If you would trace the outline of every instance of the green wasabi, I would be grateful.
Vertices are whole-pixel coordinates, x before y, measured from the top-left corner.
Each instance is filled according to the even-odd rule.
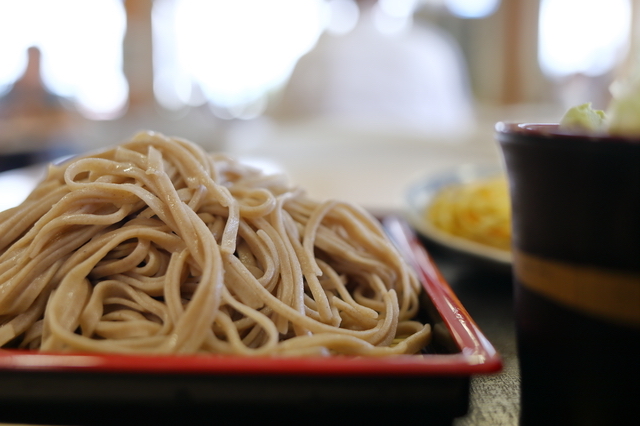
[[[619,136],[636,138],[640,137],[640,75],[634,79],[626,81],[618,81],[610,86],[612,99],[606,111],[595,110],[591,107],[591,103],[585,103],[569,109],[560,122],[560,129],[568,133],[594,135],[600,136],[605,135]]]
[[[630,91],[612,100],[607,114],[610,116],[609,125],[609,133],[613,135],[636,137],[640,136],[640,98],[637,92]]]
[[[586,103],[570,108],[563,117],[560,122],[560,126],[561,130],[572,133],[601,134],[606,132],[608,128],[608,122],[606,113],[601,110],[596,110],[591,107],[591,103]]]

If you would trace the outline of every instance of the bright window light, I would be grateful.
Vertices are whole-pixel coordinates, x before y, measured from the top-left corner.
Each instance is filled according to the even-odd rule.
[[[155,90],[158,101],[167,108],[178,109],[186,105],[198,105],[207,102],[216,109],[224,110],[233,116],[241,116],[249,110],[253,114],[259,114],[259,109],[244,108],[250,105],[260,104],[265,94],[286,81],[298,58],[313,47],[323,27],[324,2],[320,0],[155,0],[153,9]]]
[[[560,77],[580,73],[590,76],[600,75],[612,69],[622,57],[629,39],[631,16],[630,0],[542,0],[540,7],[539,34],[539,57],[540,65],[544,73],[552,77]]]
[[[125,11],[121,0],[59,0],[55,1],[39,0],[0,0],[0,88],[8,89],[26,68],[26,51],[31,46],[37,46],[42,52],[42,73],[45,84],[53,93],[74,99],[83,113],[92,118],[111,118],[119,113],[126,104],[128,88],[122,69],[122,43],[126,26]]]
[[[497,10],[500,4],[500,0],[444,0],[446,6],[450,12],[457,16],[462,18],[473,19],[483,18],[491,15]]]
[[[374,11],[373,20],[377,29],[384,34],[395,34],[400,33],[411,28],[413,15],[416,5],[414,0],[379,0]]]
[[[406,18],[412,15],[415,10],[417,6],[417,0],[379,0],[378,3],[381,9],[386,13],[391,16],[396,17]]]
[[[347,33],[355,27],[359,18],[359,10],[357,5],[354,0],[328,0],[328,20],[326,30],[330,33],[338,35]]]

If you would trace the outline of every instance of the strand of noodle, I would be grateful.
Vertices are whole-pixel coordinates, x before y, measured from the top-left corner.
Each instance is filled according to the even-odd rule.
[[[288,233],[286,225],[286,215],[282,208],[282,204],[286,198],[284,197],[279,197],[277,202],[278,208],[273,211],[269,216],[272,221],[273,228],[278,234],[281,251],[278,255],[285,261],[281,263],[281,267],[286,267],[287,272],[285,276],[289,277],[280,284],[281,288],[286,289],[282,296],[286,303],[302,315],[305,313],[304,302],[304,278],[301,266],[299,262],[292,243],[292,239]],[[308,333],[308,331],[300,327],[300,324],[294,322],[292,325],[296,335]],[[289,324],[283,321],[285,325],[281,331],[285,335]],[[287,283],[286,288],[283,282]]]
[[[219,311],[215,319],[217,325],[224,336],[228,349],[231,353],[247,355],[250,351],[248,349],[243,343],[233,322],[225,312]]]
[[[239,238],[240,237],[236,246],[236,255],[245,267],[250,270],[259,274],[261,273],[257,260],[254,254],[244,238],[242,236],[242,232],[240,230],[243,226],[239,227]]]
[[[119,309],[103,314],[100,322],[104,322],[133,321],[139,321],[143,320],[156,325],[161,325],[160,322],[157,322],[145,316],[140,312],[135,310],[127,309]],[[108,300],[111,301],[111,299]]]
[[[44,293],[41,293],[31,305],[23,312],[15,317],[5,324],[0,327],[0,346],[3,346],[21,334],[27,331],[32,324],[43,314],[47,302],[47,298]]]
[[[256,231],[256,235],[262,243],[260,247],[263,249],[258,252],[263,254],[263,258],[261,259],[264,273],[258,280],[268,291],[273,291],[273,290],[277,284],[277,275],[276,271],[278,271],[280,267],[280,259],[276,256],[277,252],[277,249],[273,241],[269,238],[267,233],[261,229]]]
[[[248,333],[245,334],[242,338],[242,343],[248,348],[255,349],[259,349],[261,352],[266,354],[267,352],[272,350],[271,348],[265,349],[261,346],[264,344],[265,338],[264,330],[257,326],[253,326],[255,327],[250,328]],[[268,318],[266,319],[272,323]]]
[[[256,321],[252,318],[247,316],[243,316],[233,321],[237,330],[240,332],[244,332],[249,329],[256,325]],[[261,314],[273,324],[273,321],[271,321],[270,316],[272,314],[272,310],[267,306],[263,306],[262,308],[255,310]],[[217,333],[217,326],[214,322],[212,329]],[[228,305],[224,305],[223,308],[229,310],[232,308]],[[236,316],[240,313],[235,312]],[[278,330],[274,328],[274,330]]]
[[[140,290],[153,297],[159,297],[163,295],[164,283],[164,277],[149,277],[139,276],[130,273],[128,274],[115,274],[108,277],[110,279],[117,280],[139,290]]]
[[[104,262],[100,262],[95,266],[91,272],[91,277],[94,279],[125,272],[133,269],[143,261],[147,257],[149,250],[151,244],[149,240],[142,240],[138,239],[134,249],[124,257],[112,261]]]
[[[305,315],[317,321],[322,322],[320,316],[317,311],[315,302],[309,295],[305,294]]]
[[[140,337],[112,340],[104,340],[92,339],[67,331],[58,324],[53,321],[50,325],[52,330],[51,334],[55,335],[55,338],[61,340],[56,342],[57,345],[62,346],[69,351],[71,347],[75,351],[98,352],[104,352],[134,354],[143,351],[149,353],[163,353],[158,349],[167,338],[166,336],[157,335],[148,337]],[[46,350],[42,344],[41,345],[41,350]],[[43,332],[43,341],[44,339],[44,330]]]
[[[204,248],[201,245],[205,242],[197,238],[197,233],[195,227],[195,223],[202,223],[199,221],[183,220],[192,211],[180,200],[175,188],[164,171],[161,153],[153,147],[149,147],[149,152],[148,156],[149,167],[146,172],[151,178],[159,184],[156,193],[163,204],[169,206],[168,212],[176,225],[176,231],[186,243],[191,255],[198,264],[204,264],[206,258],[203,257]]]
[[[289,307],[292,304],[293,296],[293,291],[291,283],[295,281],[291,264],[288,258],[288,253],[280,233],[264,218],[256,218],[255,225],[265,233],[275,248],[279,262],[279,278],[274,290],[277,292],[277,298]],[[281,334],[286,334],[288,329],[287,320],[276,312],[274,312],[274,318],[272,318],[277,328]]]
[[[362,217],[358,220],[352,213],[355,211],[343,203],[338,203],[335,208],[328,213],[328,217],[331,218],[335,217],[349,236],[349,241],[357,242],[359,246],[363,248],[366,253],[375,258],[383,258],[390,261],[390,266],[400,269],[403,268],[398,266],[401,262],[399,256],[391,256],[392,249],[389,245],[384,243],[386,238],[384,234],[378,233],[378,227],[372,226],[368,226],[373,219]]]
[[[202,265],[202,275],[195,291],[183,314],[176,324],[170,341],[165,349],[182,353],[195,351],[200,347],[219,308],[222,289],[224,285],[224,273],[221,250],[211,234],[205,224],[198,220],[195,212],[186,210],[186,220],[191,220],[196,228],[198,238],[202,241],[203,253],[203,258],[209,260],[206,265]]]
[[[419,297],[418,298],[419,292],[420,284],[416,277],[412,275],[410,275],[407,269],[401,269],[401,274],[399,278],[401,285],[404,303],[400,306],[400,319],[403,320],[413,318],[418,312],[420,306]]]
[[[183,271],[188,255],[188,251],[184,250],[173,254],[172,253],[169,263],[169,265],[164,278],[165,283],[164,290],[164,300],[167,305],[169,316],[173,324],[176,323],[178,319],[183,313],[184,309],[180,292],[181,288],[180,287],[182,280]]]
[[[45,245],[51,241],[51,236],[62,232],[65,227],[70,227],[74,225],[110,225],[118,222],[128,215],[131,207],[127,205],[123,205],[120,209],[110,214],[94,214],[86,213],[92,210],[98,210],[94,205],[88,205],[80,210],[78,213],[70,213],[57,216],[50,219],[46,216],[35,224],[30,232],[34,234],[34,237],[27,255],[31,257],[35,257],[36,253],[42,250]]]
[[[152,336],[159,334],[161,330],[161,325],[144,319],[136,320],[130,319],[126,321],[126,328],[122,325],[120,321],[102,321],[97,324],[95,329],[96,334],[106,339],[138,338]]]
[[[236,202],[232,202],[229,206],[227,219],[222,236],[220,246],[221,251],[226,254],[233,254],[235,250],[235,245],[238,227],[241,221],[240,218],[239,206]]]
[[[347,241],[336,235],[336,233],[325,227],[321,226],[318,230],[316,240],[316,247],[329,254],[336,263],[340,263],[344,268],[355,274],[365,271],[371,271],[373,270],[382,275],[389,272],[385,264],[384,270],[380,270],[381,263],[376,259],[364,252],[356,249]],[[385,281],[390,282],[394,277],[392,276],[386,276]]]
[[[114,193],[109,192],[105,192],[105,196],[112,196],[118,193],[119,189],[118,184],[129,184],[136,181],[145,182],[145,177],[139,172],[144,169],[132,164],[124,164],[108,158],[90,157],[83,157],[67,165],[64,172],[64,177],[65,185],[73,192],[85,188],[91,190],[94,184],[110,184],[109,187],[113,189]]]
[[[316,276],[322,275],[322,271],[315,261],[315,257],[314,248],[316,232],[324,216],[335,206],[336,202],[331,200],[322,204],[317,208],[313,212],[306,223],[304,229],[303,246],[309,259],[312,259],[313,263],[314,272]]]
[[[7,246],[26,230],[29,227],[40,218],[60,199],[69,192],[68,188],[60,187],[55,190],[45,195],[42,199],[28,201],[19,206],[8,211],[13,215],[2,221],[0,225],[0,249],[6,250]]]
[[[299,257],[300,250],[296,250],[296,245],[300,246],[300,237],[295,223],[287,211],[284,207],[290,200],[295,199],[298,195],[297,191],[280,194],[277,198],[277,208],[270,216],[275,219],[274,227],[281,236],[287,250],[288,258],[295,269],[296,276],[300,279],[296,282],[295,295],[296,306],[302,313],[304,304],[303,300],[304,290],[304,283],[303,266]]]
[[[88,259],[92,256],[97,257],[96,264],[110,250],[115,248],[124,241],[134,238],[142,238],[150,240],[161,247],[168,252],[173,252],[185,249],[184,243],[178,236],[168,233],[156,228],[144,227],[127,226],[119,229],[114,229],[102,234],[98,235],[83,246],[83,250],[75,251],[65,262],[61,267],[58,273],[61,279],[66,275],[78,264]]]
[[[176,230],[177,226],[174,222],[165,205],[161,202],[157,196],[140,186],[128,183],[117,184],[103,183],[92,183],[96,187],[96,191],[101,190],[108,194],[113,194],[117,193],[122,194],[127,197],[133,194],[142,201],[157,215],[159,219],[166,223],[171,228]]]
[[[254,309],[258,309],[263,306],[263,302],[252,286],[248,276],[254,277],[241,261],[236,257],[232,255],[223,255],[223,261],[225,268],[225,284],[228,289],[233,289],[230,293],[247,306]]]
[[[277,256],[277,250],[273,242],[264,230],[260,229],[254,231],[246,222],[242,222],[239,228],[239,235],[251,249],[257,260],[262,266],[261,270],[262,274],[258,279],[261,284],[271,292],[277,282],[277,276],[276,272],[279,268],[279,259]]]
[[[36,321],[25,331],[24,336],[18,347],[21,349],[25,349],[38,350],[40,346],[43,324],[43,320],[41,319]]]
[[[109,322],[112,324],[109,331],[114,339],[124,339],[132,336],[145,337],[151,337],[151,335],[145,335],[136,331],[135,328],[143,318],[147,322],[153,324],[153,329],[157,334],[166,335],[173,325],[167,321],[166,308],[159,302],[144,293],[122,285],[122,283],[118,283],[125,292],[124,296],[106,297],[101,300],[103,306],[110,306],[117,310],[108,312],[100,318],[94,329],[94,333],[104,338],[109,338],[109,336],[101,336],[98,332],[100,325]],[[132,326],[130,320],[136,313],[136,323]],[[121,335],[112,334],[119,329],[121,331]],[[109,318],[114,318],[118,319],[117,323],[112,320],[110,322]],[[147,316],[142,315],[142,312],[147,313]]]
[[[172,324],[170,320],[168,310],[163,304],[148,296],[143,292],[138,291],[117,281],[111,280],[101,282],[95,286],[89,299],[83,307],[83,309],[79,317],[78,322],[82,330],[82,336],[89,338],[95,334],[104,312],[103,307],[107,305],[117,303],[129,308],[151,313],[160,319],[163,327],[156,329],[159,335],[167,335],[171,328]],[[131,336],[133,332],[127,331],[127,335],[119,336],[118,341],[114,342],[117,345],[119,341]],[[71,335],[76,335],[67,330],[66,336]]]
[[[138,274],[149,277],[161,278],[162,273],[166,270],[168,265],[167,256],[160,253],[159,249],[153,245],[149,244],[147,255],[141,264],[134,267],[133,271]],[[147,239],[142,241],[148,241]]]
[[[53,264],[44,266],[39,270],[31,269],[28,267],[21,268],[14,283],[11,280],[10,283],[15,285],[3,294],[2,304],[0,306],[4,307],[5,303],[11,303],[11,305],[2,310],[8,314],[14,314],[26,310],[35,300],[45,287],[46,288],[57,271],[62,261],[54,259]],[[31,280],[28,275],[25,279],[20,276],[24,270],[29,275],[35,275]]]
[[[323,346],[340,353],[355,355],[382,356],[397,355],[407,353],[414,353],[418,351],[427,344],[431,334],[431,327],[427,324],[418,332],[403,340],[393,347],[381,347],[373,345],[365,341],[350,336],[340,335],[334,336],[326,334],[318,334],[311,336],[303,336],[292,338],[280,344],[279,350],[288,353],[298,350]]]
[[[269,318],[258,311],[250,308],[247,306],[235,300],[231,294],[225,289],[223,292],[223,298],[224,302],[254,321],[256,325],[255,327],[259,327],[265,334],[266,338],[264,342],[259,349],[255,347],[253,350],[249,351],[246,345],[240,340],[237,340],[231,344],[242,353],[247,353],[252,352],[257,354],[260,353],[267,353],[272,350],[279,343],[279,333],[274,324]],[[236,326],[229,324],[229,329],[237,330]]]
[[[363,285],[356,287],[353,291],[353,299],[359,304],[379,312],[383,309],[384,302],[379,296],[380,294],[384,294],[384,285],[378,285],[378,281],[373,279],[374,275],[370,274],[363,278]],[[373,294],[373,297],[370,295]]]
[[[193,155],[185,155],[185,148],[192,154],[196,153],[189,144],[177,139],[170,140],[154,134],[150,139],[148,134],[142,133],[134,137],[133,141],[125,145],[134,147],[139,144],[143,148],[147,148],[147,142],[152,146],[156,146],[163,151],[173,154],[172,159],[174,164],[180,171],[181,175],[186,176],[190,176],[187,180],[188,185],[194,182],[203,183],[208,189],[222,205],[229,208],[229,216],[225,228],[220,246],[222,253],[233,253],[235,250],[235,237],[240,220],[239,217],[239,207],[227,188],[217,184],[212,180],[210,174],[204,169],[203,164],[210,164],[204,160],[197,161]],[[182,149],[178,150],[176,145],[170,141],[178,142]]]
[[[189,208],[195,211],[198,211],[201,204],[204,200],[207,192],[205,185],[199,185],[193,192],[187,204]]]
[[[190,187],[194,187],[204,182],[208,186],[206,182],[213,183],[214,181],[211,177],[215,175],[212,169],[216,165],[209,161],[206,154],[202,150],[197,149],[195,145],[178,138],[168,138],[159,134],[152,135],[142,132],[132,138],[134,139],[125,145],[133,149],[146,150],[151,145],[162,152],[164,156],[171,158],[171,162],[177,169],[179,174],[185,178],[185,183]],[[208,190],[216,189],[216,199],[222,204],[226,206],[226,201],[232,201],[227,192],[219,190],[222,188],[209,187]]]
[[[63,281],[62,285],[53,292],[44,315],[43,333],[41,347],[45,351],[60,351],[65,349],[65,338],[59,338],[59,334],[73,334],[79,325],[81,312],[90,296],[90,283],[85,277],[80,279]]]
[[[374,310],[362,305],[358,304],[353,298],[334,269],[330,267],[327,263],[321,260],[317,261],[324,274],[332,283],[332,287],[336,289],[340,297],[340,300],[349,305],[353,309],[358,312],[359,316],[366,318],[376,319],[378,317],[378,313]]]
[[[177,230],[179,226],[170,213],[171,204],[162,203],[158,196],[151,192],[137,185],[126,183],[117,184],[92,182],[91,184],[96,191],[101,190],[103,195],[109,195],[122,197],[122,192],[126,196],[135,195],[147,204],[159,218],[173,229]],[[127,174],[139,182],[144,182],[146,187],[154,187],[158,190],[173,188],[173,184],[167,182],[166,175],[161,173],[160,171],[156,172],[158,166],[155,162],[150,169],[146,171],[129,167],[125,169]],[[73,177],[82,172],[82,166],[89,167],[94,163],[100,161],[104,162],[104,160],[94,159],[84,159],[68,167],[65,176],[68,185],[72,187],[76,186],[80,187],[90,184],[84,183],[74,182]],[[160,175],[162,176],[164,182],[157,182]],[[116,169],[120,167],[116,163],[112,168]],[[156,158],[156,162],[161,160]]]
[[[365,228],[369,231],[371,236],[375,236],[385,238],[385,233],[380,222],[375,219],[372,215],[359,205],[343,202],[338,203],[337,208],[334,212],[339,211],[351,218],[350,223],[354,223]],[[385,243],[384,246],[388,246]]]
[[[391,316],[389,316],[383,324],[383,326],[378,329],[376,334],[370,339],[360,339],[353,337],[355,336],[341,333],[320,333],[314,334],[312,338],[323,335],[328,337],[329,342],[336,341],[341,341],[342,338],[347,337],[360,342],[364,342],[374,346],[377,344],[382,345],[388,345],[393,338],[395,328],[392,323]],[[289,340],[282,342],[285,347],[289,341]],[[326,346],[331,346],[331,343],[325,343]]]
[[[303,246],[298,235],[292,235],[290,239],[291,244],[294,250],[300,266],[301,271],[306,279],[306,283],[311,293],[316,304],[316,309],[320,317],[323,322],[337,326],[339,323],[339,317],[334,317],[329,301],[324,289],[320,283],[317,277],[319,275],[316,271],[322,272],[314,260],[315,256],[312,250],[310,254]],[[288,227],[290,234],[297,233],[295,225]],[[286,217],[289,224],[293,220],[287,213]]]
[[[103,153],[100,157],[113,161],[118,164],[123,165],[125,169],[131,166],[143,170],[147,168],[147,152],[142,150],[139,152],[129,148],[125,145],[120,145]]]
[[[276,199],[269,190],[258,188],[235,187],[229,192],[238,200],[242,200],[243,202],[238,204],[240,216],[244,218],[253,218],[265,216],[276,208]]]
[[[56,263],[60,259],[65,260],[68,255],[87,241],[95,231],[94,227],[69,233],[53,240],[49,247],[33,258],[26,255],[28,250],[20,250],[16,256],[5,262],[13,266],[0,276],[0,291],[2,295],[0,299],[0,310],[7,313],[11,313],[23,309],[30,304],[45,286],[47,280],[58,282],[59,271],[64,264]],[[45,278],[38,278],[49,271],[54,272],[56,276]],[[48,269],[53,265],[57,265],[52,270]]]
[[[150,237],[159,232],[148,229],[139,230],[133,229],[128,229],[105,235],[89,243],[87,249],[91,246],[96,246],[94,250],[88,250],[84,253],[79,251],[75,253],[67,262],[74,265],[65,275],[58,288],[63,292],[58,291],[53,295],[50,304],[54,303],[58,300],[63,299],[69,292],[73,292],[74,284],[84,279],[90,272],[93,266],[107,253],[121,242],[136,234],[134,233],[143,231]],[[58,322],[55,315],[51,315],[46,323],[52,330],[56,332],[57,337],[61,336],[64,332],[64,328]],[[68,333],[63,340],[68,342],[69,338]],[[71,341],[78,341],[72,337]],[[66,286],[70,289],[65,292]],[[63,294],[60,296],[56,295]]]
[[[377,341],[381,335],[386,335],[390,326],[395,327],[393,315],[394,310],[393,303],[397,302],[397,298],[393,290],[384,293],[382,297],[385,303],[382,311],[392,314],[385,317],[377,323],[376,327],[366,330],[349,330],[339,328],[316,321],[301,313],[270,293],[256,281],[256,278],[246,277],[252,281],[257,292],[260,293],[265,303],[271,307],[274,312],[294,323],[300,324],[304,328],[314,333],[332,332],[349,335],[356,336],[368,341]]]
[[[345,302],[338,297],[333,296],[331,299],[332,306],[339,310],[342,322],[340,323],[346,328],[363,328],[365,329],[374,327],[378,319],[360,316],[360,311],[350,304]]]
[[[217,333],[221,334],[224,340],[218,338],[218,336],[212,332],[205,341],[205,346],[209,347],[217,353],[230,354],[236,354],[251,355],[254,351],[249,350],[243,343],[233,322],[226,313],[219,309],[215,319],[215,326]]]

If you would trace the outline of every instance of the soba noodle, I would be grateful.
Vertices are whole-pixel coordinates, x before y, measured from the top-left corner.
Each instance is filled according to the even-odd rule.
[[[278,175],[268,175],[224,156],[209,154],[191,142],[142,132],[129,141],[99,153],[49,167],[48,174],[21,205],[0,213],[0,346],[49,351],[92,351],[126,353],[204,353],[254,355],[386,355],[418,352],[430,339],[431,327],[413,320],[418,310],[420,286],[414,274],[396,252],[374,218],[353,204],[336,201],[316,202]]]

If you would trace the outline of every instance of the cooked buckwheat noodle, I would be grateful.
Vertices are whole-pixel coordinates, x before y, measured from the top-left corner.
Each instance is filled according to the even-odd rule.
[[[418,309],[420,286],[413,272],[395,250],[376,220],[361,208],[341,201],[316,202],[308,197],[302,189],[289,185],[282,175],[268,175],[223,155],[209,154],[192,142],[144,131],[123,144],[58,165],[50,165],[47,175],[21,205],[0,213],[0,346],[44,351],[177,354],[196,353],[297,356],[346,354],[376,356],[419,352],[431,338],[430,326],[414,320]]]

